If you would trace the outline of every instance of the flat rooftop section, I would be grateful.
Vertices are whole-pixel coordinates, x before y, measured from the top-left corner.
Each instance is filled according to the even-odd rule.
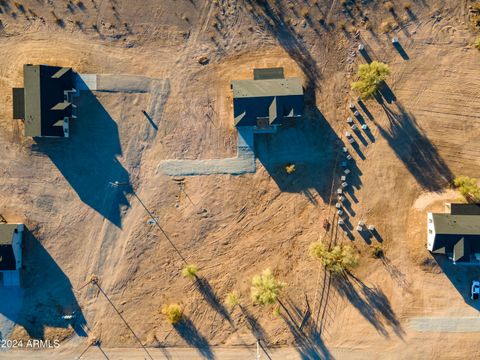
[[[285,78],[281,79],[272,79],[250,80],[235,80],[231,81],[234,98],[248,98],[255,97],[278,96],[303,95],[302,82],[300,78]]]
[[[12,244],[13,236],[15,229],[17,229],[18,224],[17,224],[0,223],[0,245],[10,245]]]
[[[480,218],[480,204],[469,204],[454,203],[450,204],[451,214],[452,215],[479,215],[479,220]]]
[[[58,125],[66,117],[71,117],[71,109],[65,101],[65,96],[64,91],[69,91],[73,89],[73,78],[71,68],[42,65],[30,65],[28,64],[23,67],[24,73],[25,135],[33,137],[40,136],[51,136],[64,137],[63,127]],[[59,102],[64,105],[58,106]]]
[[[284,69],[281,67],[277,68],[262,68],[254,69],[254,80],[269,79],[281,79],[285,78],[284,73]]]
[[[436,234],[468,235],[480,235],[480,215],[462,215],[440,214],[432,214],[432,216]]]

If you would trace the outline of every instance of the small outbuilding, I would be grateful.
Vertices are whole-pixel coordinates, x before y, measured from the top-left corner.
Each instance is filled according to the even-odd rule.
[[[20,286],[20,270],[22,266],[22,244],[24,228],[23,224],[0,223],[0,285],[7,286]]]
[[[455,263],[475,265],[480,265],[480,206],[473,204],[446,204],[446,213],[428,213],[427,218],[427,247],[430,252],[437,254],[443,254],[447,256]]]
[[[276,131],[277,127],[289,121],[293,121],[303,115],[304,101],[304,93],[301,78],[285,78],[283,68],[268,68],[264,69],[254,69],[254,80],[235,80],[231,82],[231,87],[233,94],[234,126],[238,127],[245,126],[253,127],[255,133],[271,133]]]
[[[25,126],[25,136],[36,137],[69,137],[69,128],[70,120],[76,118],[76,106],[73,102],[73,96],[76,92],[74,85],[74,77],[72,69],[68,67],[63,67],[43,65],[36,65],[26,64],[23,69],[24,71],[24,88],[13,88],[13,115],[14,119],[20,119],[24,120]]]

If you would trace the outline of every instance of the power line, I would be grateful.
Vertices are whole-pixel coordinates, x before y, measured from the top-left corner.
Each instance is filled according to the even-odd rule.
[[[132,189],[133,194],[148,214],[155,224],[160,230],[164,236],[170,244],[174,249],[185,265],[189,265],[188,264],[186,260],[182,255],[178,249],[174,244],[168,235],[160,225],[158,221],[147,207],[139,197],[136,192]],[[125,186],[131,186],[131,184],[129,183],[121,183],[117,181],[109,183],[114,187]]]
[[[98,279],[96,276],[92,276],[90,283],[96,285],[100,291],[104,296],[119,316],[122,319],[126,326],[130,331],[141,346],[143,349],[147,354],[151,360],[155,360],[153,358],[134,331],[110,299],[98,283]]]

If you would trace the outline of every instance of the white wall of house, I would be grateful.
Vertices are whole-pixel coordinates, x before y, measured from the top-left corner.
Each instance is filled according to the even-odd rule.
[[[24,225],[22,224],[18,224],[17,227],[17,233],[14,233],[12,244],[13,250],[15,256],[16,262],[16,270],[20,269],[22,265],[22,241],[23,237]]]
[[[435,230],[433,220],[433,214],[429,212],[427,215],[427,248],[430,252],[431,251],[433,250],[435,235]]]

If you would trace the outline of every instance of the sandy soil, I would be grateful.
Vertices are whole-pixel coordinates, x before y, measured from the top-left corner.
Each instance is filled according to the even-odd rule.
[[[472,274],[438,265],[425,249],[424,211],[443,208],[443,201],[459,195],[438,196],[454,175],[480,176],[479,66],[480,56],[470,45],[475,35],[467,26],[467,2],[454,0],[416,1],[408,13],[398,1],[392,14],[376,1],[343,9],[337,2],[313,1],[306,19],[301,6],[289,7],[290,1],[281,1],[265,6],[247,0],[195,1],[94,1],[72,2],[23,0],[21,9],[11,1],[0,2],[0,52],[9,56],[0,57],[0,211],[9,221],[25,221],[31,233],[26,244],[23,311],[14,319],[19,325],[12,336],[62,338],[84,347],[74,334],[97,336],[105,346],[131,346],[136,342],[104,297],[93,285],[75,292],[95,273],[103,289],[145,343],[151,346],[195,346],[252,344],[258,335],[268,344],[297,344],[300,353],[329,357],[328,347],[371,351],[395,358],[474,358],[479,334],[419,333],[408,327],[408,318],[476,315],[477,309],[466,300],[465,286]],[[288,128],[277,138],[255,139],[260,149],[256,174],[185,177],[183,189],[174,178],[157,174],[158,163],[166,159],[205,159],[231,157],[236,154],[236,134],[233,128],[229,80],[250,77],[253,67],[284,66],[287,76],[300,76],[305,80],[307,113],[293,140],[324,154],[304,163],[299,159],[296,173],[289,177],[282,172],[282,163],[268,162],[268,153],[290,139]],[[70,66],[83,73],[141,75],[169,82],[165,103],[152,119],[157,131],[142,114],[153,94],[124,92],[85,94],[79,98],[80,116],[67,143],[24,139],[21,123],[11,120],[11,87],[21,85],[23,63],[44,63]],[[380,106],[374,100],[366,104],[372,119],[362,111],[372,133],[355,134],[359,147],[349,148],[356,164],[352,173],[348,212],[353,226],[361,219],[376,226],[379,237],[365,239],[353,230],[352,243],[361,255],[361,264],[349,283],[329,279],[307,253],[309,243],[323,237],[323,218],[332,218],[333,210],[328,206],[332,180],[339,178],[336,163],[349,115],[348,104],[356,96],[348,89],[357,65],[365,60],[354,51],[362,41],[371,57],[389,63],[393,73],[387,82],[397,101]],[[309,305],[316,328],[305,342],[286,317],[275,317],[270,310],[249,304],[250,277],[267,267],[288,284],[282,297],[298,324]],[[157,228],[147,224],[148,216],[130,189],[111,189],[110,181],[130,181],[139,198],[151,209],[187,261],[197,264],[205,281],[201,291],[180,274],[182,262]],[[172,328],[158,312],[162,305],[173,301],[183,303],[187,320],[182,327]],[[236,309],[232,314],[221,304],[225,294],[235,288],[240,292],[246,315]],[[58,317],[75,309],[80,314],[74,331]],[[386,258],[373,260],[370,247],[381,239]],[[404,60],[391,45],[390,38],[397,36],[410,60]],[[387,35],[380,32],[381,22],[401,23]],[[199,57],[208,56],[208,65],[198,64]]]

